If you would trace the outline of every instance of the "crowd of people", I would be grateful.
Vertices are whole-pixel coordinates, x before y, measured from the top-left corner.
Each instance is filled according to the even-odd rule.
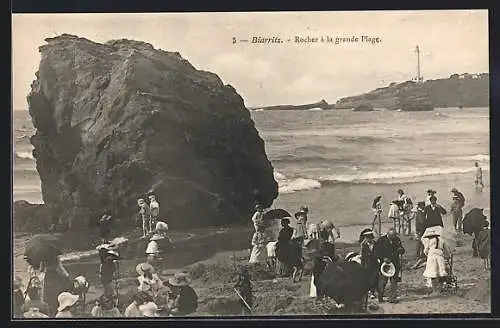
[[[449,239],[443,237],[443,216],[449,212],[437,202],[437,191],[428,190],[424,201],[418,201],[415,205],[402,189],[398,189],[398,198],[392,201],[388,213],[388,217],[393,225],[386,234],[381,234],[382,197],[377,195],[372,204],[374,214],[373,227],[362,230],[359,237],[360,251],[348,254],[344,261],[356,261],[370,273],[370,297],[377,298],[379,302],[384,302],[384,292],[389,282],[388,302],[397,302],[398,283],[402,280],[402,256],[406,251],[399,236],[407,235],[416,240],[415,263],[411,269],[416,269],[425,264],[423,275],[432,294],[441,294],[445,287],[457,282],[453,273],[452,264],[453,258],[452,249],[457,245],[448,245]],[[295,214],[294,227],[290,226],[292,217],[281,218],[279,231],[276,237],[274,223],[265,220],[265,210],[262,205],[257,205],[252,220],[255,230],[252,240],[252,248],[249,263],[266,263],[270,269],[276,269],[277,276],[292,276],[294,282],[303,265],[303,250],[312,249],[317,251],[319,247],[323,250],[322,255],[326,255],[335,262],[339,259],[335,252],[335,239],[340,237],[340,231],[332,222],[325,220],[319,224],[307,224],[308,214],[308,207],[304,206]],[[452,204],[450,210],[455,234],[462,235],[463,208],[465,204],[465,196],[456,188],[451,189]],[[310,296],[316,297],[314,276],[311,280]],[[476,238],[473,239],[473,255],[477,256]],[[411,230],[413,219],[415,231]]]
[[[16,281],[14,293],[15,316],[27,318],[60,318],[93,317],[97,318],[130,317],[185,316],[195,311],[197,307],[198,297],[195,291],[190,285],[190,280],[187,274],[183,272],[177,272],[171,278],[164,281],[160,278],[162,254],[164,249],[170,245],[170,241],[167,235],[168,229],[168,224],[159,218],[159,205],[154,195],[149,195],[149,206],[142,198],[138,200],[139,214],[142,221],[143,236],[147,242],[145,253],[146,261],[138,264],[136,268],[137,276],[137,289],[123,312],[119,309],[124,296],[119,293],[120,270],[119,265],[121,258],[118,247],[110,239],[110,228],[111,216],[105,214],[100,220],[99,232],[101,240],[101,244],[97,246],[99,262],[99,279],[102,289],[102,294],[96,301],[90,312],[87,311],[86,296],[90,286],[84,276],[79,276],[73,279],[61,263],[59,255],[49,263],[42,261],[33,265],[29,264],[29,273],[30,279],[25,290],[20,279]]]
[[[177,272],[171,279],[162,280],[162,253],[170,244],[168,224],[160,219],[160,207],[155,195],[149,194],[149,205],[142,197],[137,201],[143,237],[147,242],[144,262],[136,264],[137,289],[124,310],[118,288],[120,255],[118,247],[109,240],[111,216],[107,215],[102,216],[99,228],[101,243],[97,248],[99,256],[99,280],[103,291],[91,310],[87,313],[86,300],[89,284],[84,276],[72,278],[58,257],[53,261],[30,262],[29,271],[30,279],[24,291],[21,281],[16,281],[14,291],[15,315],[23,318],[131,317],[184,316],[196,312],[198,297],[186,272]],[[447,239],[443,238],[443,215],[447,214],[447,210],[437,203],[437,192],[429,189],[424,200],[415,203],[399,188],[396,200],[391,201],[387,216],[393,224],[386,234],[381,234],[382,197],[377,195],[372,204],[374,218],[372,227],[363,229],[359,236],[359,252],[351,252],[342,260],[356,262],[369,273],[369,296],[383,303],[387,283],[389,287],[388,302],[397,303],[398,284],[402,279],[402,257],[406,252],[399,235],[404,234],[416,237],[415,263],[411,269],[416,269],[425,264],[423,275],[427,280],[433,294],[441,293],[443,285],[449,284],[453,277],[452,261],[453,253]],[[292,277],[293,282],[301,281],[305,258],[303,252],[308,250],[327,258],[333,262],[341,260],[336,253],[335,241],[340,238],[340,230],[331,220],[323,220],[319,223],[308,223],[309,208],[302,205],[292,218],[289,214],[277,220],[266,220],[266,209],[261,204],[257,204],[251,220],[255,231],[251,240],[250,265],[263,263],[279,277]],[[253,297],[249,272],[247,266],[241,266],[234,289],[239,298],[243,315],[249,315],[252,311]],[[454,230],[458,235],[463,232],[463,209],[466,199],[459,190],[453,187],[450,211]],[[477,238],[480,231],[476,231],[472,247],[474,257],[480,253],[478,245],[485,241]],[[482,173],[478,165],[475,184],[482,188]],[[310,296],[317,297],[314,275],[311,279]],[[411,229],[413,220],[415,229],[414,236]]]

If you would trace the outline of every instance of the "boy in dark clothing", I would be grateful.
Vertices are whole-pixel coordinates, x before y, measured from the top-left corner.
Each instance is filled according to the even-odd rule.
[[[429,200],[430,200],[430,205],[426,206],[424,210],[425,218],[424,230],[430,227],[437,226],[445,227],[444,226],[443,221],[441,216],[447,213],[446,211],[441,205],[437,204],[437,199],[435,196],[431,196]]]
[[[239,302],[242,308],[242,315],[251,315],[251,308],[253,299],[252,294],[252,288],[251,284],[250,277],[247,267],[242,266],[238,274],[238,279],[234,287],[239,293],[245,302],[244,302],[240,298]]]
[[[399,239],[394,228],[390,228],[386,235],[379,238],[375,244],[374,249],[374,254],[381,266],[382,262],[389,263],[393,263],[396,270],[395,276],[388,278],[379,273],[378,284],[378,298],[379,302],[383,302],[384,291],[388,281],[390,281],[390,288],[389,303],[397,303],[396,295],[397,293],[397,283],[401,281],[400,273],[401,271],[401,262],[400,258],[405,252],[400,239]]]
[[[451,189],[451,191],[453,195],[452,198],[451,212],[453,217],[453,223],[454,227],[457,232],[462,232],[462,215],[463,217],[462,209],[464,206],[465,202],[465,198],[461,192],[460,192],[455,188]]]

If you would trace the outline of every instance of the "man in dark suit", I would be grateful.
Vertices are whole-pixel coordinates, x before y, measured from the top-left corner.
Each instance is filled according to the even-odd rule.
[[[389,278],[383,275],[379,271],[378,288],[378,298],[379,302],[383,302],[384,291],[388,281],[390,281],[390,286],[389,303],[397,303],[396,295],[397,293],[397,283],[401,281],[401,255],[405,253],[405,250],[399,237],[398,237],[394,228],[390,228],[386,234],[378,239],[374,246],[374,254],[380,264],[384,263],[393,263],[396,270],[394,276]]]
[[[443,221],[441,216],[447,213],[446,211],[441,205],[437,204],[437,199],[435,196],[431,196],[429,200],[430,200],[430,205],[427,205],[424,210],[425,218],[425,227],[424,232],[428,227],[439,226],[444,227]]]

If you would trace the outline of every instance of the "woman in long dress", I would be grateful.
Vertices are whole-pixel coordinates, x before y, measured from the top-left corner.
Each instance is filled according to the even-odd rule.
[[[265,263],[267,259],[267,251],[266,246],[268,241],[266,236],[264,232],[265,228],[264,225],[258,225],[257,230],[254,234],[252,238],[252,249],[249,262],[253,264],[258,263]]]
[[[283,218],[281,221],[282,228],[279,233],[278,240],[276,247],[276,255],[278,262],[278,275],[282,276],[286,276],[290,274],[290,267],[288,266],[290,254],[291,243],[290,243],[294,230],[289,226],[290,222],[290,218]]]
[[[439,294],[440,290],[440,278],[447,277],[449,274],[449,268],[447,264],[451,256],[451,252],[448,246],[441,237],[440,229],[435,227],[429,227],[424,233],[422,240],[424,247],[424,252],[427,257],[426,267],[423,276],[426,278],[431,280],[432,290],[432,294]]]

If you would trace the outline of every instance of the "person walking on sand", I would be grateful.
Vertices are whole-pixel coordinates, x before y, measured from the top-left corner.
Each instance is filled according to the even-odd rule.
[[[152,232],[155,230],[156,224],[158,222],[159,218],[160,211],[160,207],[155,195],[151,195],[149,196],[150,206],[149,204],[150,210],[149,231]]]
[[[361,231],[359,239],[360,245],[360,251],[361,265],[369,272],[371,289],[369,290],[369,294],[370,298],[374,298],[377,290],[378,270],[379,266],[376,258],[374,254],[375,239],[375,235],[372,229],[367,228]]]
[[[427,228],[422,237],[422,241],[424,244],[424,252],[427,256],[426,268],[423,274],[424,277],[431,280],[432,290],[432,294],[437,295],[440,293],[440,278],[448,277],[449,269],[447,265],[451,257],[451,252],[448,246],[441,237],[440,226],[438,226]]]
[[[267,237],[264,233],[265,229],[264,225],[258,225],[257,229],[252,238],[252,249],[249,261],[249,263],[255,264],[258,263],[265,263],[267,256],[267,251],[266,246],[268,242]]]
[[[374,214],[374,217],[372,223],[372,229],[373,231],[377,231],[377,235],[380,236],[381,234],[381,227],[382,223],[381,222],[382,208],[381,199],[382,197],[383,196],[379,195],[373,200],[372,205],[372,210]]]
[[[416,244],[416,254],[415,252],[416,263],[412,267],[412,269],[415,269],[425,262],[424,246],[421,239],[425,231],[425,220],[426,220],[424,211],[425,207],[425,202],[421,201],[417,203],[415,213],[416,211],[415,217],[416,239],[417,243]]]
[[[308,239],[307,230],[307,208],[303,207],[296,213],[295,214],[296,223],[296,227],[294,230],[294,234],[292,238],[296,238],[300,245],[303,246],[306,239]]]
[[[452,196],[452,203],[450,211],[452,215],[453,219],[453,224],[454,228],[457,233],[461,233],[462,231],[462,224],[463,214],[462,210],[465,204],[465,198],[462,193],[457,190],[456,188],[452,188],[451,190]]]
[[[441,216],[447,213],[446,211],[441,205],[437,204],[437,197],[435,196],[431,196],[430,199],[431,204],[425,207],[424,211],[425,217],[425,221],[424,228],[426,229],[430,227],[437,226],[445,227],[444,226],[443,221]]]
[[[401,280],[401,276],[400,274],[402,269],[401,264],[401,257],[405,252],[403,245],[394,228],[390,228],[385,236],[380,237],[375,243],[374,248],[374,254],[380,264],[387,263],[387,264],[392,263],[395,269],[395,274],[391,277],[387,277],[379,271],[378,282],[378,299],[379,303],[383,302],[384,291],[388,281],[390,282],[389,303],[397,303],[397,285]]]
[[[480,167],[478,162],[475,162],[476,171],[475,180],[475,184],[477,189],[481,191],[483,191],[482,190],[484,186],[482,178],[482,168]]]
[[[264,206],[260,204],[257,204],[255,207],[255,212],[252,217],[252,221],[256,232],[258,231],[258,227],[264,224],[264,217],[263,219],[264,213]]]
[[[149,234],[150,218],[150,208],[142,198],[138,198],[139,214],[140,218],[142,221],[142,225],[143,237],[145,237]]]
[[[400,231],[401,229],[401,219],[400,206],[400,201],[396,200],[393,200],[389,208],[388,214],[388,218],[393,221],[393,228]]]

